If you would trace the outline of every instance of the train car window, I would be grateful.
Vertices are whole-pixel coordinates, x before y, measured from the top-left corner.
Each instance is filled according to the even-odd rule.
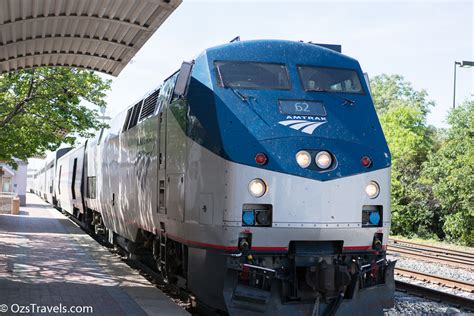
[[[162,111],[162,110],[171,100],[174,89],[175,84],[178,73],[175,73],[175,74],[166,80],[163,84],[160,90],[160,92],[158,98],[158,102],[157,109],[158,107],[158,112]]]
[[[132,112],[133,108],[130,108],[127,112],[127,113],[124,123],[122,130],[124,133],[127,130],[129,125],[130,119]]]
[[[75,188],[76,175],[77,163],[77,158],[75,158],[74,161],[73,165],[72,180],[71,187],[72,199],[76,199]]]
[[[357,71],[349,69],[333,68],[310,66],[299,66],[297,67],[302,85],[305,91],[322,92],[336,92],[349,93],[362,94],[364,93]]]
[[[100,131],[100,133],[97,141],[97,145],[100,145],[100,143],[102,139],[104,133],[104,129],[103,127]]]
[[[127,129],[130,129],[136,126],[137,124],[141,108],[142,102],[143,101],[139,101],[133,108],[133,110],[131,115],[130,122]]]
[[[58,194],[61,194],[61,186],[60,188],[61,177],[62,165],[60,165],[58,177]]]
[[[96,177],[94,176],[92,177],[87,177],[87,198],[94,199],[96,199]]]
[[[216,77],[219,85],[223,87],[267,90],[290,90],[290,83],[287,68],[285,64],[251,62],[233,61],[216,61],[215,64]]]

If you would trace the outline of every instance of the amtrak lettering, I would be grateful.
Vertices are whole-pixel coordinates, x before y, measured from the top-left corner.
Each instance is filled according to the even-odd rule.
[[[314,130],[318,127],[322,125],[327,122],[327,117],[311,116],[302,116],[288,115],[284,121],[279,121],[278,123],[298,131],[308,134],[313,134]]]
[[[314,116],[305,116],[293,115],[289,115],[285,118],[288,120],[305,120],[322,121],[327,121],[327,119],[326,117]]]

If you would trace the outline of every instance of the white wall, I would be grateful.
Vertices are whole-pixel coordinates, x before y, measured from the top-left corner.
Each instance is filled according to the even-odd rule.
[[[24,206],[26,203],[26,194],[27,172],[27,163],[19,160],[15,160],[18,166],[16,170],[10,166],[0,162],[0,166],[4,167],[13,173],[13,176],[11,181],[12,191],[18,195],[20,199],[20,205]],[[7,172],[5,169],[4,171],[6,174]],[[0,187],[0,192],[2,189]]]

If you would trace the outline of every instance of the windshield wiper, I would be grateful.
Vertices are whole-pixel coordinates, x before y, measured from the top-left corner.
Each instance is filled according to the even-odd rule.
[[[243,94],[239,91],[236,89],[232,87],[225,87],[231,89],[232,92],[240,98],[243,102],[247,102],[249,98],[249,97]]]
[[[307,92],[321,92],[326,93],[334,98],[344,101],[344,103],[342,104],[354,105],[356,101],[340,96],[333,93],[335,91],[326,90],[328,89],[318,88],[314,88],[312,89],[304,90]]]
[[[234,87],[230,87],[226,86],[225,88],[229,89],[244,102],[250,103],[250,99],[252,99],[256,100],[256,97],[252,95],[248,95],[244,94],[235,88]]]
[[[235,95],[241,99],[241,101],[247,103],[252,112],[258,116],[267,126],[271,126],[270,125],[254,108],[251,103],[251,99],[255,99],[254,100],[256,103],[257,99],[255,96],[251,95],[245,95],[235,88],[227,86],[224,88],[229,89],[235,94]]]

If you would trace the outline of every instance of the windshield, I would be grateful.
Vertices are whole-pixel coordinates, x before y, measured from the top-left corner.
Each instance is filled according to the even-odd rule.
[[[306,66],[297,66],[298,70],[303,87],[305,91],[322,91],[333,92],[356,93],[362,94],[363,90],[357,73],[355,70]]]
[[[218,83],[223,87],[252,89],[263,89],[290,90],[290,85],[286,65],[282,64],[233,61],[216,61],[215,63],[216,75]]]

